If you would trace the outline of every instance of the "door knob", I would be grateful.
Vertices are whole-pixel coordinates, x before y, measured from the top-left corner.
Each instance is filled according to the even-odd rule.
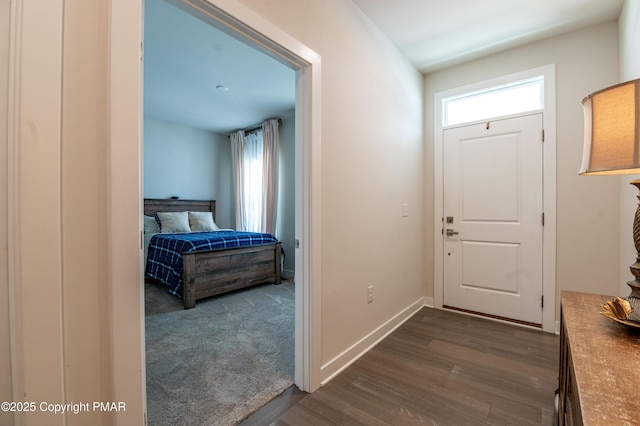
[[[457,235],[460,233],[458,232],[457,232],[452,229],[446,229],[446,235],[449,236]]]

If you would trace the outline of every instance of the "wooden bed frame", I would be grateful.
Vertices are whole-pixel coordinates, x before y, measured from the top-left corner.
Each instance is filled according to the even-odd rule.
[[[259,284],[270,282],[281,284],[281,242],[256,245],[194,252],[184,254],[184,266],[182,287],[184,309],[194,308],[196,300]],[[212,212],[215,221],[215,200],[207,201],[168,199],[144,199],[144,214],[152,216],[157,212],[196,211]]]

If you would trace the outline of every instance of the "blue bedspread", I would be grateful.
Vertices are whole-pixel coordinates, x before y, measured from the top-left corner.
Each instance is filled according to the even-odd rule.
[[[270,243],[279,241],[273,235],[260,233],[232,231],[216,231],[214,232],[206,232],[175,234],[157,234],[152,237],[149,244],[146,268],[146,276],[159,281],[168,286],[170,293],[182,298],[183,254],[194,251],[200,251]]]

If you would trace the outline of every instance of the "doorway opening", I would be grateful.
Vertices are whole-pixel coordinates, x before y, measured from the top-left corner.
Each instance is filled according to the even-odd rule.
[[[233,6],[234,11],[228,11],[216,5],[216,1],[166,0],[172,4],[223,32],[293,69],[295,73],[296,104],[293,120],[295,124],[295,171],[291,171],[295,182],[295,250],[286,256],[295,259],[295,364],[294,383],[302,390],[311,392],[319,387],[319,334],[312,331],[318,329],[319,319],[313,312],[320,312],[318,267],[313,272],[311,250],[315,260],[320,254],[319,240],[315,237],[320,231],[318,222],[311,226],[311,217],[319,213],[319,174],[320,166],[319,147],[311,141],[319,141],[319,84],[320,56],[264,21],[257,20],[255,30],[250,23],[255,16],[241,5]]]
[[[294,328],[295,320],[294,261],[295,71],[290,68],[164,0],[152,0],[144,4],[144,108],[143,131],[145,215],[152,214],[148,201],[178,198],[173,206],[163,205],[157,211],[164,232],[167,211],[188,209],[185,200],[216,201],[212,212],[189,213],[190,230],[222,230],[249,231],[256,234],[233,234],[228,231],[188,235],[215,244],[249,235],[262,241],[261,232],[276,236],[285,255],[268,263],[268,273],[278,276],[273,270],[275,262],[284,272],[281,284],[278,278],[264,279],[267,269],[258,256],[246,253],[226,262],[202,261],[211,272],[198,274],[203,285],[210,286],[209,294],[224,293],[198,300],[193,309],[184,309],[193,294],[206,292],[202,290],[187,291],[187,274],[183,275],[182,285],[167,277],[166,271],[177,266],[164,261],[169,237],[159,235],[154,218],[146,217],[144,253],[149,262],[145,262],[145,330],[147,417],[150,424],[175,421],[178,414],[196,422],[203,418],[239,420],[291,386],[294,378]],[[262,129],[244,131],[243,153],[252,154],[250,165],[238,174],[254,184],[252,189],[260,202],[237,207],[237,192],[234,198],[234,148],[230,135],[240,129],[253,128],[271,117],[272,153],[270,164],[276,181],[282,179],[280,186],[271,181],[273,200],[278,203],[277,216],[283,226],[277,231],[270,220],[263,230],[263,140]],[[195,222],[197,216],[215,219],[203,227]],[[254,220],[247,222],[246,216],[234,214],[239,210]]]
[[[457,127],[444,125],[444,100],[449,99],[463,99],[471,94],[490,93],[492,88],[518,87],[518,82],[530,82],[542,75],[544,83],[541,93],[545,105],[540,110],[543,114],[544,141],[543,146],[543,196],[544,214],[542,268],[540,272],[542,279],[542,295],[544,302],[542,317],[542,329],[547,332],[554,332],[558,329],[555,317],[555,231],[556,191],[555,104],[555,65],[548,65],[436,93],[434,101],[434,253],[434,307],[442,309],[444,305],[444,271],[447,254],[444,244],[446,237],[443,231],[447,228],[444,203],[445,195],[444,172],[445,130]],[[475,117],[475,121],[464,125],[484,123],[482,118]]]

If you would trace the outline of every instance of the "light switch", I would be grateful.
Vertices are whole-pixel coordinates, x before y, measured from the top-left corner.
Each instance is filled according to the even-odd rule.
[[[409,206],[407,203],[403,203],[402,206],[402,217],[408,217],[409,215]]]

